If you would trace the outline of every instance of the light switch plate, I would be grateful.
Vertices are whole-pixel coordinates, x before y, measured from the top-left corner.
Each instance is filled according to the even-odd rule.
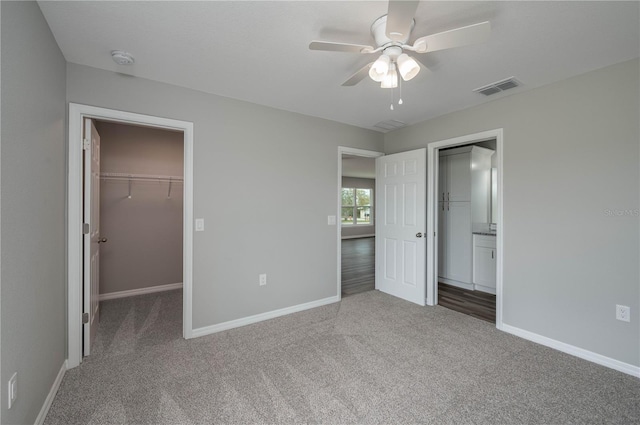
[[[334,215],[329,215],[328,218],[328,225],[336,225],[336,216]]]
[[[204,219],[202,218],[196,218],[195,221],[195,231],[204,231]]]

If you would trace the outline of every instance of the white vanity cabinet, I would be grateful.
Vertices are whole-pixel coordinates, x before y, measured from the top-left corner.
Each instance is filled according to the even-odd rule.
[[[487,223],[488,218],[489,180],[492,150],[474,146],[444,150],[439,153],[438,192],[438,275],[441,282],[473,290],[472,271],[472,223],[477,222]]]
[[[449,154],[445,151],[441,152],[439,167],[440,187],[439,200],[447,202],[462,202],[471,201],[471,150],[464,152]]]
[[[473,277],[474,289],[495,294],[496,292],[496,279],[497,261],[496,240],[495,236],[473,234]]]

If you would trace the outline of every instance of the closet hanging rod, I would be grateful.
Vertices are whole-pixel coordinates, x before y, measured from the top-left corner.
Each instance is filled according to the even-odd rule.
[[[126,181],[130,180],[137,181],[163,181],[179,183],[184,181],[182,176],[156,175],[137,174],[119,173],[109,173],[105,172],[100,174],[101,179],[106,180],[122,180]]]

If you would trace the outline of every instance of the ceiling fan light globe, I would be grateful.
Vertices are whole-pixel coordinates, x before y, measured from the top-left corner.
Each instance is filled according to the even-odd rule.
[[[388,72],[382,80],[381,83],[381,88],[396,88],[398,85],[398,75],[394,65],[392,65]]]
[[[389,56],[383,54],[376,60],[372,66],[373,69],[379,74],[385,75],[388,71],[390,66],[390,60]]]
[[[408,81],[415,77],[419,72],[420,68],[417,62],[407,54],[403,53],[398,57],[397,61],[398,65],[398,69],[404,81]]]
[[[377,72],[373,66],[371,66],[371,67],[369,70],[369,75],[372,80],[377,82],[381,82],[385,75],[386,74],[381,74]]]

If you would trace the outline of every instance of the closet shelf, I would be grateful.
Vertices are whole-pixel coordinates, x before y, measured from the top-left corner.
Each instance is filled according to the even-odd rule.
[[[156,175],[139,174],[121,173],[112,173],[104,172],[100,174],[100,178],[104,180],[112,180],[135,181],[156,181],[179,182],[183,182],[183,176]]]

